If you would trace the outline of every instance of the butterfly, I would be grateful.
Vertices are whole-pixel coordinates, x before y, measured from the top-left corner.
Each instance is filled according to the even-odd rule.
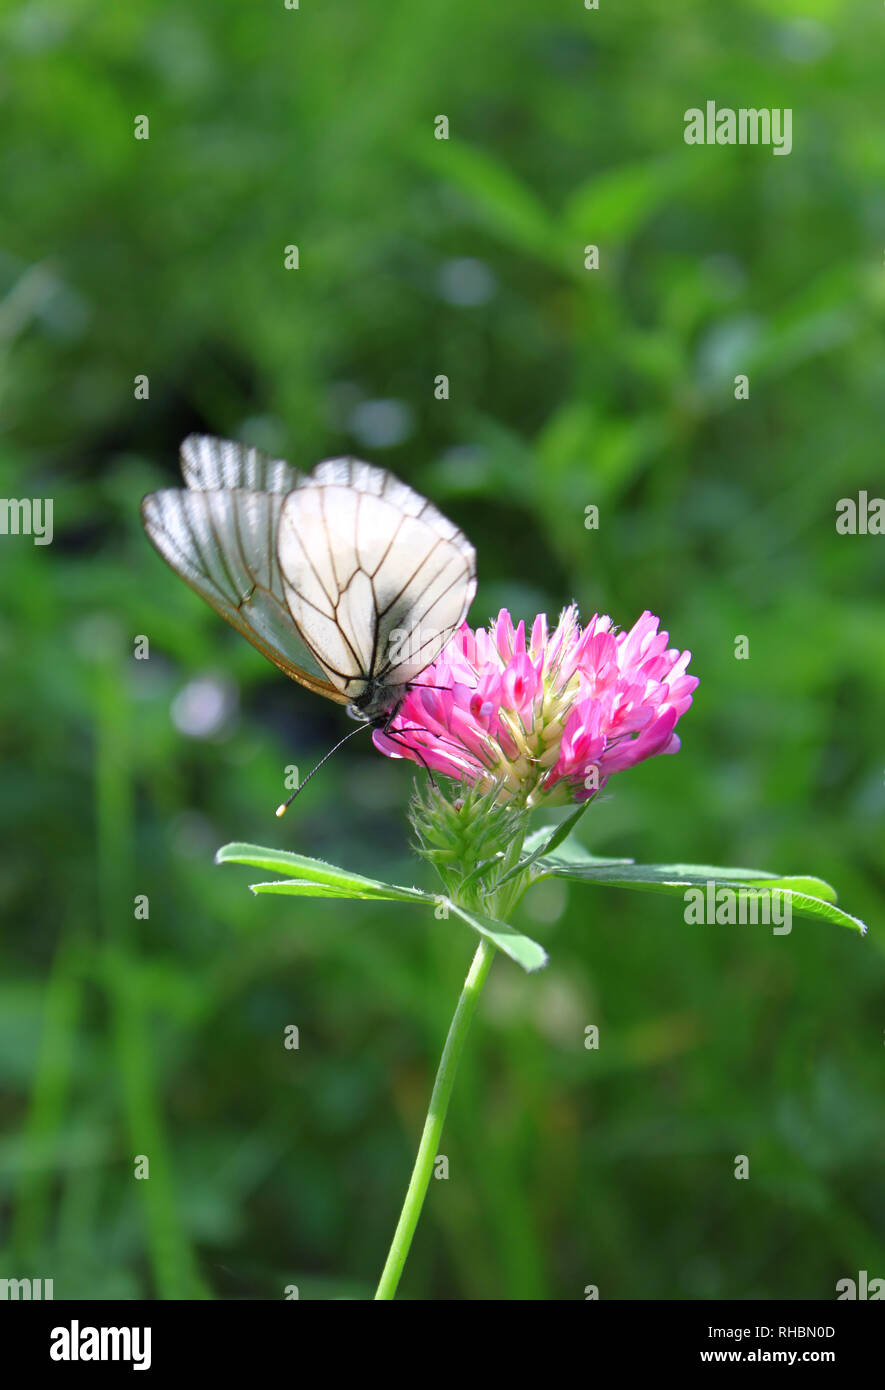
[[[465,619],[477,587],[475,551],[463,533],[423,497],[387,471],[350,457],[325,460],[306,475],[254,448],[207,436],[189,435],[179,450],[185,489],[164,489],[144,497],[140,511],[147,536],[164,560],[223,617],[292,680],[346,707],[351,717],[376,728],[389,726],[412,683],[433,663]]]

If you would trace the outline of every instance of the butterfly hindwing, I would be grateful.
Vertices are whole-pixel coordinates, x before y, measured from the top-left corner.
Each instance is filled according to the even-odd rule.
[[[301,478],[282,506],[278,534],[278,553],[286,600],[301,635],[330,680],[351,700],[357,699],[371,681],[394,687],[406,685],[433,661],[465,618],[475,590],[475,553],[463,534],[425,499],[385,471],[354,459],[335,459],[320,464],[309,477]]]

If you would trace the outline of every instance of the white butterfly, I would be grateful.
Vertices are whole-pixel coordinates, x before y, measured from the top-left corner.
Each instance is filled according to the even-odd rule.
[[[185,489],[165,489],[143,498],[142,522],[156,550],[207,602],[293,680],[347,707],[350,716],[382,728],[394,717],[411,683],[436,659],[465,618],[476,589],[475,551],[461,531],[420,495],[386,471],[349,457],[322,461],[309,476],[242,444],[191,434],[180,448]]]

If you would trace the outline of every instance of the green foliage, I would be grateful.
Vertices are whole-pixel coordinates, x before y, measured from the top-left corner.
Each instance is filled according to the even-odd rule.
[[[434,498],[477,545],[476,624],[505,604],[527,619],[573,600],[626,626],[651,607],[702,681],[681,729],[683,751],[613,777],[576,831],[598,861],[775,865],[786,876],[815,873],[871,928],[866,941],[817,919],[781,938],[755,926],[688,926],[673,896],[594,889],[552,872],[519,902],[512,930],[543,942],[551,964],[532,976],[496,962],[465,1053],[444,1137],[453,1177],[434,1185],[401,1289],[405,1298],[580,1298],[591,1281],[605,1298],[825,1298],[860,1269],[885,1275],[882,1074],[884,538],[835,533],[837,500],[883,489],[877,441],[885,434],[882,238],[881,11],[845,3],[617,4],[377,0],[361,5],[110,5],[10,6],[0,19],[5,85],[0,254],[0,497],[53,497],[54,543],[0,535],[0,839],[0,1263],[4,1274],[54,1277],[56,1298],[210,1297],[364,1297],[372,1291],[397,1213],[442,1042],[474,942],[459,926],[381,899],[253,897],[211,860],[219,843],[267,841],[433,894],[432,873],[408,854],[411,768],[350,742],[277,823],[288,765],[308,769],[343,731],[340,713],[287,682],[162,566],[139,530],[140,495],[175,480],[177,443],[192,428],[248,438],[305,466],[344,450],[370,456]],[[711,95],[721,104],[794,108],[794,150],[684,147],[682,112]],[[399,402],[399,442],[366,443],[365,405]],[[196,733],[182,711],[206,708],[205,679],[223,716]],[[432,140],[436,114],[449,115],[451,141]],[[600,245],[600,270],[583,270],[585,245]],[[750,1156],[750,1179],[733,1180],[736,1153]],[[735,374],[750,374],[749,400],[734,399]],[[150,141],[132,138],[139,113],[150,115]],[[135,1156],[147,1153],[151,1180],[133,1179]],[[300,246],[300,270],[283,269],[286,245]],[[433,397],[437,374],[450,376],[450,400]],[[137,635],[150,638],[150,660],[133,659]]]
[[[463,903],[446,897],[373,880],[307,857],[241,844],[223,846],[216,855],[217,863],[239,863],[293,876],[284,880],[251,884],[253,893],[303,897],[324,897],[416,902],[432,909],[435,917],[445,920],[453,913],[527,971],[537,970],[546,963],[546,953],[540,945],[500,920],[475,910],[471,903]]]

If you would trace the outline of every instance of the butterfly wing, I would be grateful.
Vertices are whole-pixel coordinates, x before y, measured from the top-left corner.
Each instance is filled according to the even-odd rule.
[[[259,450],[236,442],[191,433],[183,442],[180,449],[180,459],[183,477],[188,488],[199,491],[242,489],[248,491],[286,494],[294,488],[300,474],[285,461],[272,458]]]
[[[405,686],[433,662],[465,618],[475,592],[475,552],[463,534],[428,501],[385,471],[353,459],[324,461],[287,496],[280,511],[278,553],[285,598],[301,636],[332,684],[349,700],[357,700],[370,685]]]
[[[164,489],[143,499],[142,520],[149,539],[166,562],[222,616],[289,677],[308,688],[341,704],[347,698],[329,681],[298,633],[286,603],[276,551],[277,526],[285,498],[299,476],[285,464],[237,444],[192,436],[182,445],[182,466],[188,489]],[[253,490],[243,484],[255,482],[268,490]]]

